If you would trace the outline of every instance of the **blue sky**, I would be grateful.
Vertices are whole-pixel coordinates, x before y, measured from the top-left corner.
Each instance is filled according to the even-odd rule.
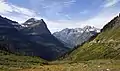
[[[37,12],[38,13],[40,13],[40,16],[45,17],[48,19],[53,20],[63,20],[61,19],[66,20],[64,19],[70,20],[68,19],[72,20],[70,19],[74,20],[72,19],[77,20],[81,20],[89,18],[92,16],[92,17],[100,11],[102,9],[99,7],[102,3],[103,5],[104,0],[103,1],[101,0],[91,0],[93,1],[89,0],[18,0],[20,1],[16,0],[8,0],[8,2],[9,2],[22,7],[28,8]],[[97,12],[95,13],[92,12]]]
[[[15,20],[21,23],[28,19],[32,17],[39,19],[43,18],[47,24],[49,29],[53,32],[61,30],[65,28],[77,28],[82,27],[88,25],[94,26],[98,28],[102,28],[104,24],[105,25],[108,22],[120,12],[120,0],[0,0],[0,15],[7,17],[13,20]]]

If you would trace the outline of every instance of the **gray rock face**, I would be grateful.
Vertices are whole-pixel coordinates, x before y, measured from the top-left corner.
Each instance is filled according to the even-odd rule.
[[[53,33],[53,35],[61,41],[67,46],[71,48],[73,48],[78,45],[80,45],[91,38],[93,36],[97,34],[100,30],[94,27],[89,26],[85,26],[87,27],[82,28],[68,29],[68,28],[61,30],[63,31]]]

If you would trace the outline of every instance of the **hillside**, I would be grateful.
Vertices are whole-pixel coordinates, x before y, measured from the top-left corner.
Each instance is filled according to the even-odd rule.
[[[14,71],[12,70],[16,71],[17,70],[26,68],[30,68],[36,65],[41,65],[45,63],[46,61],[42,59],[35,57],[24,56],[20,55],[16,55],[8,52],[2,51],[0,49],[0,71]]]
[[[101,32],[94,40],[87,42],[82,46],[81,46],[76,49],[71,53],[70,53],[66,59],[69,60],[76,61],[87,60],[102,59],[120,59],[120,15],[116,17],[107,24],[105,25],[101,31]]]

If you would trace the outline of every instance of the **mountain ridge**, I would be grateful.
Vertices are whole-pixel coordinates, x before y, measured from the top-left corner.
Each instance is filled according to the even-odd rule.
[[[71,29],[67,28],[62,30],[63,31],[53,33],[53,35],[61,41],[67,46],[71,48],[73,48],[77,46],[78,45],[80,45],[88,40],[89,40],[89,38],[95,35],[99,32],[99,29],[94,27],[88,26],[83,27],[85,28],[79,28]]]

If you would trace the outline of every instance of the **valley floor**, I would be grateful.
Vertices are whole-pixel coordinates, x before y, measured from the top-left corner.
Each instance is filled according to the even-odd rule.
[[[120,71],[120,60],[94,60],[90,61],[86,61],[77,63],[65,63],[53,62],[47,65],[40,66],[38,65],[39,66],[34,66],[30,68],[23,69],[17,70],[20,71]]]

